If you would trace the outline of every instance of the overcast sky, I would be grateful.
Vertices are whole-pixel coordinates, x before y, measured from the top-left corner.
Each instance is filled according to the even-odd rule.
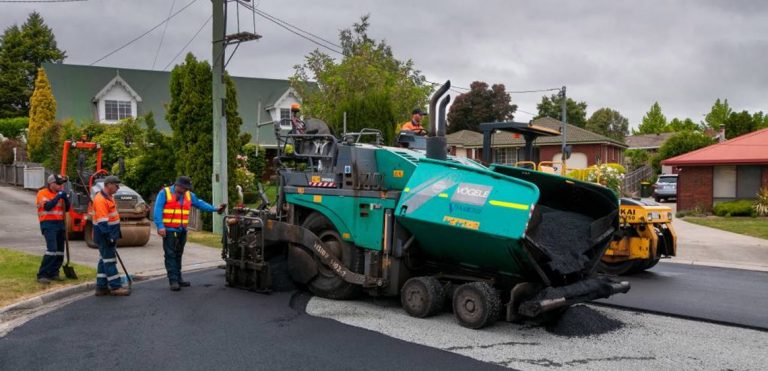
[[[371,14],[370,37],[387,40],[398,59],[412,59],[428,80],[441,82],[449,78],[455,86],[466,87],[474,80],[505,84],[508,91],[554,88],[566,85],[569,97],[588,103],[588,115],[603,106],[621,111],[635,128],[654,101],[658,101],[668,119],[690,117],[699,123],[716,98],[727,98],[735,110],[768,111],[768,1],[499,1],[304,0],[256,0],[257,9],[337,43],[339,30],[349,27],[364,14]],[[22,24],[30,11],[37,10],[54,30],[60,48],[68,52],[67,64],[89,64],[166,19],[173,4],[176,11],[194,0],[92,0],[85,2],[42,4],[0,4],[0,25],[3,29],[13,24]],[[256,31],[264,38],[241,46],[227,68],[235,76],[287,78],[308,52],[319,47],[256,15]],[[144,69],[163,69],[212,14],[210,0],[198,0],[170,21],[156,62],[155,57],[163,32],[163,26],[101,62],[96,65]],[[528,121],[535,111],[543,93],[512,95],[513,102],[520,106],[515,121]],[[210,59],[211,27],[209,22],[187,50],[202,58]],[[252,14],[241,7],[240,30],[253,31]],[[237,29],[236,17],[230,6],[229,33]]]

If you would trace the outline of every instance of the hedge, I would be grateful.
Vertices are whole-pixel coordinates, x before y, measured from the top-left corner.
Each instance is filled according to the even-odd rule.
[[[6,118],[0,119],[0,134],[7,138],[12,139],[18,138],[28,126],[29,121],[28,117],[17,117],[13,118]]]
[[[734,200],[736,201],[721,202],[714,205],[713,209],[713,213],[718,216],[724,217],[737,216],[750,216],[754,214],[753,206],[754,202],[753,200]]]

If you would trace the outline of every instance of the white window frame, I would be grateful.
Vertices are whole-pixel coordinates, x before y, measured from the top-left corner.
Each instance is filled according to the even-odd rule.
[[[131,101],[118,100],[112,99],[104,99],[104,119],[107,121],[113,122],[122,120],[126,118],[133,117],[133,111],[132,107],[133,105]],[[117,107],[114,107],[116,111],[116,117],[110,117],[110,111],[108,108],[110,104],[114,104]]]

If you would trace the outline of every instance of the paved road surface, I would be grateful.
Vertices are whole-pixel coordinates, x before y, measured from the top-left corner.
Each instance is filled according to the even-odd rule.
[[[45,249],[44,240],[40,231],[34,204],[35,198],[35,192],[5,185],[0,185],[0,248],[8,248],[41,256]],[[120,248],[120,253],[130,273],[149,272],[164,272],[162,240],[153,232],[148,244],[142,247],[126,247]],[[184,267],[189,268],[221,263],[220,250],[192,243],[188,243],[185,249],[184,258]],[[98,250],[87,247],[84,241],[70,241],[71,260],[75,262],[95,267],[99,259]]]
[[[223,270],[215,269],[188,275],[194,286],[177,293],[170,292],[164,280],[156,280],[135,285],[134,294],[126,298],[92,296],[35,319],[0,339],[0,368],[7,370],[115,369],[208,370],[260,369],[323,370],[474,370],[493,369],[499,367],[448,352],[407,342],[333,321],[304,314],[301,297],[286,293],[265,295],[224,287]],[[294,305],[299,311],[289,307],[293,297]]]
[[[648,272],[622,278],[630,280],[632,288],[627,294],[614,296],[599,302],[630,308],[740,325],[768,330],[768,272],[679,264],[660,263]]]

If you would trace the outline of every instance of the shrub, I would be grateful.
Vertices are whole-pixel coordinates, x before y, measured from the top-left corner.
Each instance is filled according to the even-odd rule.
[[[259,196],[258,192],[248,191],[247,192],[243,192],[243,203],[246,204],[252,204],[256,203],[259,199]]]
[[[23,135],[24,131],[28,128],[29,118],[27,117],[18,117],[14,118],[6,118],[0,119],[0,135],[1,135],[9,139],[17,139]]]
[[[763,187],[757,194],[758,197],[753,206],[753,210],[757,216],[768,216],[768,187]]]
[[[714,205],[713,211],[715,215],[723,217],[740,216],[748,216],[753,215],[754,210],[752,206],[754,201],[750,200],[734,200],[736,201],[721,202]]]
[[[585,181],[597,183],[601,184],[610,189],[619,197],[621,194],[621,187],[623,183],[625,170],[620,164],[611,163],[609,164],[603,164],[594,166],[587,169],[588,173],[586,176]]]
[[[12,164],[14,159],[13,148],[19,147],[23,146],[19,142],[15,140],[10,139],[0,143],[0,164]]]

